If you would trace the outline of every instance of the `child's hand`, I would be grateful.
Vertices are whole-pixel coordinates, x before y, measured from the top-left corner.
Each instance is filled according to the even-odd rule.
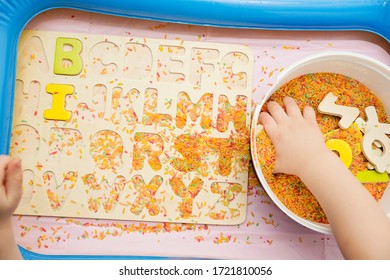
[[[323,153],[327,153],[331,152],[326,146],[321,132],[317,124],[314,110],[310,106],[305,107],[302,114],[294,99],[290,97],[285,97],[283,101],[286,107],[286,111],[278,104],[272,101],[267,103],[267,108],[269,113],[263,111],[260,115],[260,121],[271,140],[276,150],[276,160],[274,170],[275,173],[285,173],[300,176],[308,164],[313,164],[317,160],[316,164],[320,163]]]
[[[22,193],[22,174],[21,163],[19,159],[13,159],[7,156],[0,156],[0,224],[7,221],[11,216],[17,207],[19,203]]]

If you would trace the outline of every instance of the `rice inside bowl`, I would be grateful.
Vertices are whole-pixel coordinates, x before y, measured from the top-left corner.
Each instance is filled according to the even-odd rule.
[[[317,122],[324,136],[325,141],[332,139],[339,139],[348,143],[352,150],[352,162],[349,168],[356,177],[359,172],[368,171],[368,162],[361,151],[360,146],[362,135],[359,128],[356,124],[345,130],[339,128],[338,123],[341,118],[320,113],[317,109],[319,104],[330,91],[339,98],[335,104],[357,107],[360,112],[359,117],[366,119],[365,112],[365,108],[369,106],[374,106],[377,112],[379,122],[389,122],[383,105],[380,99],[371,92],[368,88],[358,81],[341,74],[331,73],[312,73],[303,75],[288,82],[274,92],[267,102],[274,101],[283,106],[282,100],[286,96],[290,96],[294,98],[302,111],[307,104],[315,109]],[[263,129],[256,136],[256,148],[259,155],[258,160],[265,178],[270,188],[276,196],[291,212],[300,217],[313,222],[327,224],[328,220],[321,206],[313,195],[298,177],[286,174],[276,174],[272,173],[275,161],[275,151],[270,139]],[[378,202],[381,198],[387,186],[387,182],[372,182],[363,184],[366,188]],[[266,102],[262,108],[262,111],[266,110]]]

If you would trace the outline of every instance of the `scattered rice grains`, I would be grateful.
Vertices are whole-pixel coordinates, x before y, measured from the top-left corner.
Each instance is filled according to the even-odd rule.
[[[319,104],[323,99],[327,93],[331,92],[339,97],[335,104],[357,107],[360,111],[359,117],[366,119],[364,109],[369,106],[374,106],[377,112],[379,122],[388,122],[384,107],[380,100],[366,87],[359,82],[344,75],[331,73],[314,73],[301,76],[292,80],[284,85],[273,94],[269,100],[275,101],[279,104],[284,107],[282,100],[286,96],[290,96],[294,98],[301,110],[307,105],[311,106],[316,111],[316,118],[321,130],[324,135],[328,133],[335,135],[334,131],[339,129],[338,122],[340,118],[319,113],[317,109]],[[256,137],[256,145],[259,156],[259,161],[265,178],[270,188],[281,202],[291,211],[296,215],[314,222],[323,223],[328,223],[327,218],[322,208],[316,199],[298,177],[285,174],[272,174],[275,160],[275,151],[270,139],[263,129]],[[355,149],[359,151],[354,153],[352,163],[349,168],[356,177],[358,172],[368,170],[367,165],[367,161],[360,149]],[[381,198],[388,183],[364,183],[365,187],[377,201]],[[264,105],[262,110],[266,110]]]

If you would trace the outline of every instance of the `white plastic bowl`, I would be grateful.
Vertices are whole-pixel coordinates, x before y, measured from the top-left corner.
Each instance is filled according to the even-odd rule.
[[[283,204],[279,200],[270,188],[263,175],[258,159],[262,155],[258,155],[256,149],[256,138],[259,128],[257,124],[260,111],[262,107],[271,95],[283,85],[289,81],[302,75],[311,73],[326,72],[342,74],[350,77],[360,82],[370,89],[382,102],[385,108],[387,115],[390,116],[390,67],[378,61],[367,56],[349,52],[327,52],[306,57],[287,68],[278,78],[277,81],[262,101],[255,109],[252,121],[251,130],[251,151],[256,173],[264,189],[274,202],[284,213],[297,222],[302,225],[317,232],[330,234],[332,231],[329,225],[310,221],[302,218],[296,215]],[[387,187],[382,198],[380,199],[379,203],[384,210],[388,217],[390,217],[390,187]]]

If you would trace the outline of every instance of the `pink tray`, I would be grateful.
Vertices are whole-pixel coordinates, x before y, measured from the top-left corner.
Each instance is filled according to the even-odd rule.
[[[188,258],[247,259],[342,259],[341,254],[333,236],[323,235],[302,227],[286,216],[273,204],[260,185],[253,170],[251,170],[248,203],[248,213],[246,221],[238,226],[216,226],[131,222],[85,219],[20,216],[14,216],[14,227],[18,244],[31,252],[47,255],[152,256]],[[165,39],[172,39],[221,43],[244,44],[253,49],[255,62],[253,88],[253,99],[255,103],[260,101],[282,71],[292,63],[308,55],[320,52],[340,50],[355,52],[371,56],[390,66],[390,45],[384,40],[370,33],[358,32],[323,32],[268,31],[227,29],[201,26],[193,26],[123,18],[70,10],[53,10],[39,15],[27,25],[26,29],[88,33]]]

